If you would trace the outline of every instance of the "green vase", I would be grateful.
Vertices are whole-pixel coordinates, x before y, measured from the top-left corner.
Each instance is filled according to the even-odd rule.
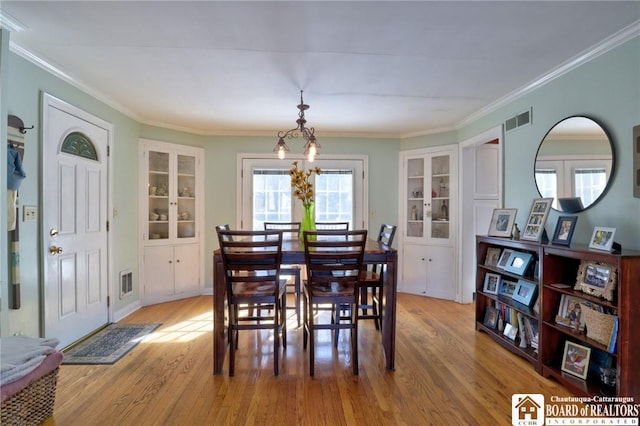
[[[304,238],[303,234],[305,230],[310,231],[316,231],[315,216],[315,204],[312,202],[307,205],[303,204],[303,212],[299,235],[300,240],[303,244]]]

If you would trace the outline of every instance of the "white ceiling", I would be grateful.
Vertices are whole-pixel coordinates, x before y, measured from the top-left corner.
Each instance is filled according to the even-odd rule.
[[[66,75],[62,77],[140,122],[206,134],[271,134],[295,127],[299,90],[303,89],[308,125],[316,127],[319,140],[324,135],[403,137],[450,129],[497,106],[552,74],[585,58],[595,47],[611,44],[640,25],[640,1],[542,1],[451,1],[257,2],[235,1],[1,1],[2,17],[25,28],[10,35],[12,50],[37,62],[41,60]]]

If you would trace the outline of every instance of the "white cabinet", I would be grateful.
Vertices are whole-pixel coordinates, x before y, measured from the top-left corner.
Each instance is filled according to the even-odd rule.
[[[456,270],[454,266],[455,238],[457,226],[457,145],[400,152],[400,206],[399,217],[401,274],[398,287],[399,291],[452,300],[456,298]]]
[[[152,246],[144,248],[144,271],[145,283],[144,292],[145,300],[150,303],[162,301],[173,296],[182,294],[186,295],[199,294],[200,290],[200,261],[200,248],[198,244],[181,244],[179,245]]]
[[[139,170],[141,265],[140,264],[142,304],[157,303],[200,294],[203,286],[204,266],[202,229],[204,204],[203,195],[203,149],[199,148],[141,139],[139,155],[140,159]]]
[[[456,295],[455,280],[455,272],[453,268],[453,248],[445,246],[432,246],[408,243],[403,246],[402,267],[402,278],[399,290],[405,292],[443,299],[454,300]]]

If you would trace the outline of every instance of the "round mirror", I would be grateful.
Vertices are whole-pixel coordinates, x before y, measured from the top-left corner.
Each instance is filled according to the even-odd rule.
[[[610,184],[615,164],[613,143],[606,129],[594,119],[582,116],[574,116],[563,119],[551,128],[542,140],[536,155],[534,173],[536,184],[540,197],[554,197],[553,208],[564,213],[574,213],[582,211],[597,203],[604,196]]]

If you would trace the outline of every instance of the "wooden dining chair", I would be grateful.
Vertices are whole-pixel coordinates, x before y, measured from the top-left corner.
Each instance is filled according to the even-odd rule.
[[[314,376],[315,346],[315,332],[319,330],[333,330],[335,334],[342,329],[350,330],[352,368],[354,376],[358,374],[358,345],[357,296],[359,276],[363,271],[363,257],[367,236],[367,230],[356,230],[354,231],[303,231],[303,237],[307,278],[304,282],[303,290],[304,300],[304,325],[303,346],[306,350],[309,343],[309,367],[310,375]],[[333,306],[330,322],[321,323],[321,315],[315,315],[315,305],[329,305]],[[342,321],[340,311],[345,305],[352,316],[346,321]]]
[[[252,231],[226,230],[216,226],[224,271],[229,316],[227,332],[229,337],[230,356],[229,361],[229,375],[233,377],[235,370],[235,352],[237,348],[238,331],[243,330],[272,330],[273,337],[274,374],[279,375],[279,346],[282,339],[282,346],[286,348],[286,280],[280,279],[280,267],[282,255],[282,231]],[[241,307],[251,307],[245,315],[240,315]]]
[[[381,330],[383,308],[382,304],[383,298],[383,289],[385,264],[375,264],[373,265],[368,265],[366,270],[361,275],[359,285],[359,290],[358,319],[374,319],[376,330]],[[393,242],[396,230],[396,225],[382,224],[378,233],[377,242],[387,247],[391,247]],[[370,308],[373,313],[368,313]]]
[[[320,231],[323,230],[337,230],[348,231],[349,229],[349,222],[316,222],[316,230]]]
[[[298,328],[301,326],[301,269],[300,265],[281,265],[280,274],[283,276],[293,277],[293,284],[287,284],[287,287],[293,287],[293,293],[295,296],[295,306],[288,308],[295,310]],[[264,222],[264,230],[280,230],[283,234],[283,239],[294,239],[298,241],[301,222]]]

